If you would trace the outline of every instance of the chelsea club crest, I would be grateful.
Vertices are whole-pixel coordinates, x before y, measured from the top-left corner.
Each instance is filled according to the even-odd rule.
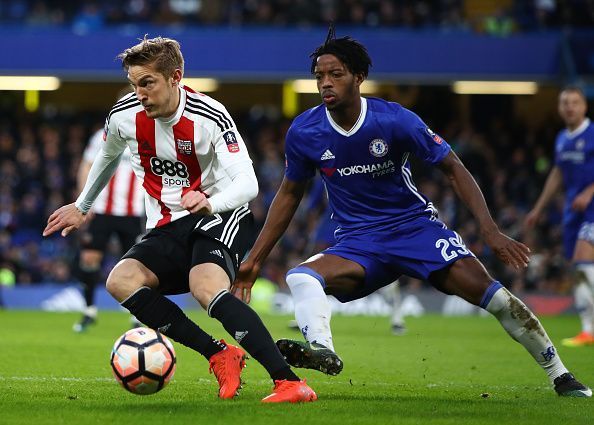
[[[382,139],[375,139],[373,140],[372,140],[369,146],[369,150],[372,155],[376,157],[382,157],[386,155],[388,151],[388,144]]]

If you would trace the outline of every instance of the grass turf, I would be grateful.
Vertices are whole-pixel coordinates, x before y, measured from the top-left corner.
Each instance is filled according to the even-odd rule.
[[[120,388],[112,378],[108,359],[112,344],[128,327],[128,316],[118,312],[100,312],[99,323],[84,334],[74,334],[70,328],[79,315],[68,313],[50,313],[27,311],[0,311],[0,424],[160,424],[307,424],[468,424],[594,424],[594,407],[592,400],[556,397],[545,375],[521,346],[510,339],[494,319],[487,317],[453,317],[429,316],[408,319],[408,333],[403,336],[391,336],[386,317],[333,317],[333,325],[336,347],[345,362],[345,368],[338,377],[329,377],[310,370],[298,370],[318,393],[319,402],[299,405],[264,405],[258,400],[270,393],[272,385],[264,369],[252,358],[243,374],[245,385],[238,399],[227,401],[216,399],[216,380],[209,374],[207,360],[179,344],[175,344],[178,360],[176,375],[168,387],[155,395],[136,396]],[[555,317],[542,320],[566,365],[584,383],[594,386],[594,347],[565,349],[558,344],[561,338],[577,333],[578,322],[576,317]],[[274,338],[300,336],[287,328],[288,317],[262,316]],[[200,312],[190,312],[191,317],[215,336],[230,339],[219,324]]]

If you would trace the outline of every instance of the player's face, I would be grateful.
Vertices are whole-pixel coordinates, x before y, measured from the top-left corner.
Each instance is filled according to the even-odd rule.
[[[559,105],[558,107],[560,116],[568,127],[575,128],[581,124],[585,117],[587,107],[585,99],[577,92],[573,91],[564,91],[560,94],[559,101]]]
[[[133,88],[138,99],[144,108],[146,115],[151,118],[168,117],[174,114],[178,106],[179,100],[179,94],[178,85],[181,79],[181,70],[177,69],[170,77],[165,77],[162,73],[156,71],[154,63],[147,65],[134,65],[129,67],[128,72],[128,78]]]
[[[353,75],[336,56],[329,54],[325,54],[318,57],[314,72],[318,90],[327,109],[331,111],[339,109],[344,106],[348,106],[359,100],[360,94],[359,87],[363,80],[362,75]]]

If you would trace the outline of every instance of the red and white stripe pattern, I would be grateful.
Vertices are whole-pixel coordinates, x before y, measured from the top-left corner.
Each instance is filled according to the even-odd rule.
[[[129,150],[125,149],[121,161],[116,172],[110,180],[108,184],[98,196],[93,205],[93,212],[100,214],[119,216],[131,216],[138,217],[144,215],[145,210],[144,205],[144,192],[141,188],[141,184],[136,177],[130,162],[131,157]],[[83,157],[84,161],[92,163],[99,152],[103,141],[103,129],[102,129],[93,134],[84,152]]]
[[[130,98],[123,98],[112,110],[106,124],[107,136],[106,143],[127,144],[132,155],[131,164],[148,195],[146,201],[147,229],[162,226],[190,213],[180,206],[182,196],[190,190],[201,191],[209,197],[220,192],[233,183],[224,170],[229,166],[246,161],[251,162],[244,143],[236,129],[233,121],[223,105],[208,96],[194,92],[184,86],[180,91],[180,104],[174,116],[168,119],[153,119],[148,117],[139,102],[135,102]],[[229,147],[230,141],[234,142],[233,147]]]

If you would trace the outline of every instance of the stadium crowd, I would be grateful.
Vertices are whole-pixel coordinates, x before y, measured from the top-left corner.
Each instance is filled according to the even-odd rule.
[[[0,2],[0,23],[30,27],[70,28],[77,34],[115,25],[177,25],[184,28],[195,25],[242,26],[258,25],[289,26],[322,25],[333,19],[339,24],[383,27],[477,30],[501,36],[516,31],[589,26],[594,25],[594,2],[583,0],[545,0],[500,2],[504,6],[483,14],[467,0],[412,1],[380,0],[166,0],[117,0],[67,2],[58,0],[7,0]],[[563,126],[558,119],[546,119],[540,129],[528,128],[520,122],[497,118],[488,123],[464,123],[453,118],[443,122],[435,110],[418,111],[454,148],[477,179],[498,222],[506,233],[530,244],[534,253],[530,268],[523,275],[502,269],[478,237],[476,225],[467,211],[458,204],[452,190],[437,171],[414,170],[419,189],[439,206],[442,219],[461,233],[465,241],[495,274],[518,290],[566,291],[568,285],[563,270],[560,243],[561,198],[549,211],[548,224],[527,239],[522,235],[521,221],[538,194],[550,167],[554,134]],[[50,108],[38,114],[18,114],[0,101],[0,283],[69,282],[73,280],[72,266],[76,255],[76,237],[41,239],[41,232],[50,211],[75,198],[77,169],[89,135],[102,124],[103,113],[59,113]],[[260,183],[260,194],[251,207],[261,223],[284,172],[283,137],[291,121],[279,118],[280,112],[268,114],[256,107],[242,115],[233,114],[251,150]],[[264,273],[271,280],[282,284],[286,270],[312,253],[316,221],[304,203],[279,246],[271,255]],[[108,271],[116,260],[113,255],[103,268]]]
[[[307,26],[325,24],[332,20],[339,24],[360,25],[371,27],[433,28],[480,31],[501,36],[515,31],[592,26],[594,22],[594,2],[586,0],[546,0],[487,2],[464,0],[343,0],[162,0],[84,0],[76,2],[57,0],[5,0],[0,3],[0,22],[35,27],[46,27],[50,26],[71,27],[76,33],[84,33],[115,25],[145,24],[175,26],[209,25],[228,26],[283,26],[290,25]]]
[[[472,250],[493,272],[518,290],[536,290],[546,292],[562,292],[568,290],[562,264],[560,229],[562,198],[548,211],[548,223],[526,237],[522,230],[523,218],[538,195],[551,164],[552,148],[555,134],[562,126],[561,121],[548,117],[539,128],[528,128],[521,122],[513,122],[496,115],[489,122],[471,124],[458,121],[455,117],[445,120],[439,116],[437,108],[426,108],[421,104],[411,108],[420,113],[452,146],[473,174],[484,192],[493,215],[505,233],[528,244],[533,249],[532,264],[526,272],[519,274],[503,267],[492,255],[477,233],[477,227],[469,212],[456,201],[454,193],[438,170],[430,170],[413,165],[413,172],[418,188],[436,204],[444,221],[459,232]],[[20,284],[33,284],[41,282],[71,282],[77,247],[76,236],[42,238],[41,233],[50,211],[76,197],[76,172],[89,135],[102,124],[102,114],[45,112],[33,114],[5,113],[0,120],[0,267]],[[233,113],[250,150],[260,185],[260,195],[251,205],[259,226],[263,224],[268,208],[284,174],[283,138],[291,120],[280,118],[280,112],[260,107],[255,107],[243,114]],[[264,275],[282,286],[286,270],[312,254],[312,238],[316,228],[315,212],[308,210],[307,203],[303,202],[287,233],[269,258]],[[104,269],[108,271],[117,259],[112,254]]]

